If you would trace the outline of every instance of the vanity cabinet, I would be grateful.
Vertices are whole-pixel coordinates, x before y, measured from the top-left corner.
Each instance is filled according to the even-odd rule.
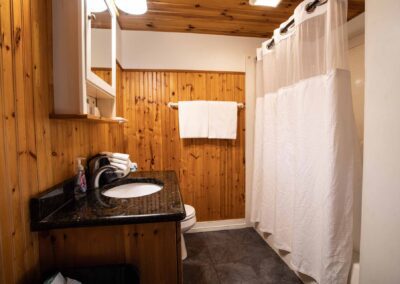
[[[182,269],[180,229],[180,222],[160,222],[155,223],[79,228],[72,228],[43,231],[39,233],[39,244],[40,266],[42,272],[60,271],[66,268],[102,266],[117,264],[127,264],[132,265],[138,269],[141,283],[146,284],[163,283],[168,284],[183,283]]]
[[[116,13],[115,8],[111,0],[96,1],[74,0],[52,0],[53,41],[53,72],[54,94],[54,112],[53,117],[58,118],[88,117],[95,118],[115,118],[116,100]],[[97,3],[97,7],[93,7],[93,3]]]

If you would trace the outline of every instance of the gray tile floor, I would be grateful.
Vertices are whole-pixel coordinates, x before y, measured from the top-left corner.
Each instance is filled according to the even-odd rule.
[[[184,283],[227,283],[231,284],[236,283],[266,283],[281,284],[302,283],[295,274],[286,265],[279,257],[260,237],[253,228],[248,228],[244,229],[190,234],[184,234],[188,252],[188,257],[183,263],[183,267]]]

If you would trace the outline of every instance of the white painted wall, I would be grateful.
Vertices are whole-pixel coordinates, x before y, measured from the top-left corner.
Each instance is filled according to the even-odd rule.
[[[385,284],[400,283],[400,160],[400,33],[399,22],[400,0],[366,0],[366,35],[365,39],[366,53],[365,125],[364,144],[364,160],[362,217],[360,263],[360,284]]]
[[[255,57],[255,50],[261,43],[264,39],[256,38],[227,36],[184,33],[133,31],[122,30],[121,35],[121,62],[124,69],[168,69],[191,70],[224,71],[245,71],[246,61],[247,56]]]
[[[349,67],[351,74],[351,83],[353,107],[356,125],[360,144],[363,145],[364,131],[364,104],[365,82],[365,60],[364,55],[365,49],[364,38],[364,34],[359,34],[356,36],[351,38],[349,42],[350,49],[349,50]],[[354,251],[359,253],[360,249],[361,212],[362,189],[361,188],[354,191],[353,208],[353,243]],[[358,259],[358,256],[354,257]]]
[[[121,44],[122,40],[121,35],[122,37],[122,31],[118,22],[117,20],[116,29],[116,39],[117,43],[116,48],[116,58],[119,63],[121,63],[122,59],[122,51]]]
[[[361,14],[349,21],[347,26],[349,39],[352,39],[360,35],[365,33],[365,13],[363,13]]]
[[[92,58],[92,63],[93,67],[107,68],[111,68],[111,44],[107,44],[111,42],[111,34],[110,30],[104,29],[92,29],[92,50],[91,54]],[[116,57],[118,62],[121,62],[122,57],[121,38],[122,34],[121,33],[121,29],[118,23],[116,25],[116,42],[117,40],[116,49]]]

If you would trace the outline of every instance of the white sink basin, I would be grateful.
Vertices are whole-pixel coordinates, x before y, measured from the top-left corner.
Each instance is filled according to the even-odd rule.
[[[137,182],[139,183],[129,183],[114,187],[102,193],[105,196],[115,198],[131,198],[140,197],[148,195],[155,193],[159,191],[164,187],[161,185],[150,183],[143,183]]]

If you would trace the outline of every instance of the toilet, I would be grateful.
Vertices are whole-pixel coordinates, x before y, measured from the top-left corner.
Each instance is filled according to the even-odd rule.
[[[191,229],[196,223],[196,214],[194,207],[193,207],[189,205],[185,204],[186,217],[185,219],[181,221],[181,246],[182,256],[182,260],[186,259],[187,255],[187,251],[185,243],[183,234]]]

